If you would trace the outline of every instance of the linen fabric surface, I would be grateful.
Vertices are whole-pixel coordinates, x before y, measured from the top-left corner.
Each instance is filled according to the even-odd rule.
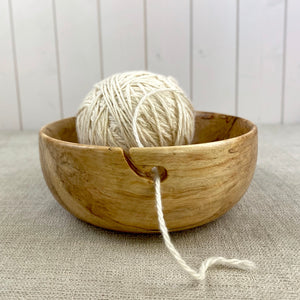
[[[37,132],[0,132],[0,299],[265,299],[300,299],[300,124],[298,125],[269,125],[259,126],[259,152],[257,168],[252,182],[248,190],[239,203],[223,216],[213,222],[197,228],[171,234],[172,241],[190,266],[197,269],[205,258],[212,256],[222,256],[229,258],[249,259],[255,262],[258,267],[255,271],[246,271],[219,266],[210,268],[204,281],[196,282],[180,268],[164,246],[162,238],[159,234],[127,234],[101,229],[78,220],[60,206],[55,200],[44,182],[39,161]]]

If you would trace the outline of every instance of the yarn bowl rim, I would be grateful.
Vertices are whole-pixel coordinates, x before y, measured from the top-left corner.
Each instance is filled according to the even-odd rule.
[[[146,150],[155,149],[159,150],[162,149],[168,149],[172,148],[173,149],[177,147],[182,148],[188,148],[191,146],[199,146],[203,147],[215,145],[219,144],[220,145],[231,142],[232,140],[236,140],[254,134],[258,131],[257,126],[252,122],[250,120],[232,115],[212,112],[197,111],[194,113],[200,113],[211,114],[229,117],[236,118],[237,120],[241,120],[247,122],[251,128],[248,132],[239,135],[235,137],[228,138],[220,140],[201,143],[194,143],[187,145],[164,146],[150,147],[132,147],[129,149],[138,149],[142,151],[146,149]],[[41,127],[39,131],[39,136],[42,136],[51,140],[54,142],[60,143],[65,145],[74,147],[85,148],[105,150],[114,148],[123,151],[125,150],[120,147],[114,146],[110,146],[94,145],[67,141],[55,138],[44,132],[50,127],[64,120],[70,120],[76,117],[67,117],[69,118],[64,118],[47,124]]]
[[[201,122],[213,122],[213,126],[219,126],[217,122],[236,128],[242,124],[246,129],[240,134],[233,133],[224,139],[195,143],[188,145],[138,148],[134,147],[129,149],[129,159],[122,148],[105,146],[81,144],[74,141],[59,139],[52,131],[53,127],[68,123],[73,123],[76,119],[72,117],[47,124],[40,129],[39,136],[40,161],[45,181],[56,200],[73,215],[84,221],[103,228],[125,232],[146,233],[158,233],[159,229],[156,214],[152,179],[149,174],[153,166],[161,167],[162,183],[162,198],[166,221],[169,231],[177,231],[196,227],[212,221],[224,214],[238,202],[247,190],[254,173],[257,157],[257,126],[249,120],[231,115],[197,111],[195,119],[202,117]],[[108,176],[101,174],[99,169],[104,170]],[[209,125],[205,130],[210,134],[210,129]],[[230,179],[222,181],[222,177]],[[122,199],[116,199],[121,195]],[[80,163],[84,160],[86,164]]]

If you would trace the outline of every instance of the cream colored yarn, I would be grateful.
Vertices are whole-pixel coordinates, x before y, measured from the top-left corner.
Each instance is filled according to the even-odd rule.
[[[126,150],[131,147],[183,145],[191,143],[194,133],[194,115],[192,105],[173,78],[147,72],[141,71],[116,74],[96,84],[84,100],[78,112],[76,122],[77,133],[80,143],[113,146],[118,146]],[[164,218],[161,191],[160,177],[157,167],[152,167],[154,190],[159,227],[163,237],[166,247],[177,262],[190,276],[197,280],[205,279],[207,269],[215,264],[219,264],[242,269],[253,269],[256,264],[247,260],[229,259],[222,257],[211,257],[202,262],[198,270],[191,268],[185,261],[172,243]]]
[[[145,146],[166,146],[190,144],[194,134],[194,117],[193,108],[189,100],[173,78],[144,71],[136,71],[116,74],[94,85],[94,87],[87,95],[77,113],[76,126],[78,137],[80,143],[113,146],[118,146],[127,151],[130,147]],[[134,133],[140,138],[137,142],[135,138]],[[133,126],[133,119],[135,116],[136,121]]]

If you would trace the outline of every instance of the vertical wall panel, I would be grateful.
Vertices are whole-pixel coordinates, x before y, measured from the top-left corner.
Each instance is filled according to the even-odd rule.
[[[193,101],[196,108],[200,110],[234,114],[235,112],[235,84],[236,62],[236,1],[230,0],[225,0],[221,1],[215,0],[194,0],[193,3]]]
[[[132,70],[139,70],[145,68],[144,25],[144,2],[141,0],[100,0],[100,13],[101,23],[103,63],[104,75],[105,77],[114,73]]]
[[[240,1],[239,42],[239,63],[238,110],[238,114],[255,122],[279,123],[281,118],[282,80],[283,46],[284,36],[283,32],[284,26],[284,0],[279,1],[259,0],[245,0]]]
[[[179,83],[192,98],[196,109],[239,115],[260,123],[300,122],[300,3],[296,0],[128,0],[0,0],[0,129],[19,129],[23,125],[24,129],[39,128],[44,124],[65,116],[74,115],[81,101],[95,82],[113,73],[147,68],[151,71],[173,76],[178,79]]]
[[[185,0],[147,0],[147,37],[148,69],[151,71],[175,77],[182,88],[189,94],[190,92],[190,2]]]
[[[57,30],[60,70],[63,107],[64,116],[68,116],[75,115],[78,108],[84,97],[92,87],[94,83],[100,81],[100,63],[99,36],[97,4],[97,0],[59,0],[54,3],[56,8]]]
[[[39,0],[13,0],[12,3],[13,16],[15,28],[16,50],[17,60],[19,75],[20,95],[22,111],[23,123],[25,129],[38,128],[47,123],[60,118],[60,108],[55,47],[52,2],[51,0],[37,1]]]
[[[7,0],[0,0],[0,129],[20,129],[19,112],[15,76],[13,51],[11,29],[10,22],[11,24],[8,2]]]
[[[296,0],[289,0],[287,8],[287,24],[286,47],[286,57],[285,80],[284,109],[284,114],[283,119],[285,123],[300,122],[300,1]]]

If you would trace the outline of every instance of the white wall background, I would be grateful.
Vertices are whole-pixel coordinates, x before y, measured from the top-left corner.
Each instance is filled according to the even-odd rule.
[[[75,114],[79,105],[94,83],[113,73],[129,70],[143,69],[174,76],[192,99],[195,109],[239,115],[259,123],[283,123],[300,122],[300,0],[76,0],[0,0],[0,129],[36,129],[49,122]]]

